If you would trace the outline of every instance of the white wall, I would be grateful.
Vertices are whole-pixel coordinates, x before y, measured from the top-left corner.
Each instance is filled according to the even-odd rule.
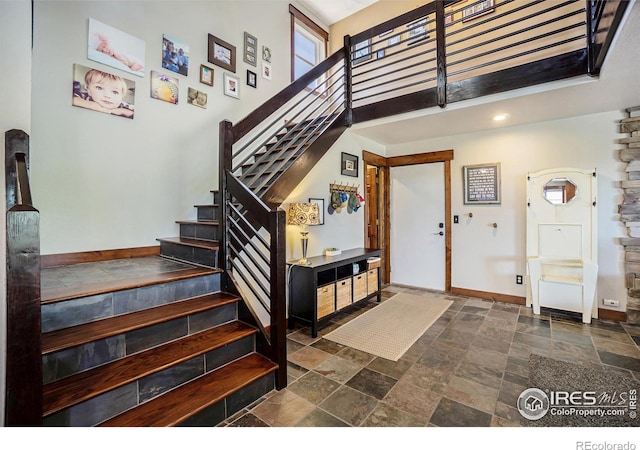
[[[626,294],[624,279],[624,251],[617,238],[627,235],[623,225],[618,219],[617,210],[622,194],[618,181],[626,178],[624,171],[625,165],[617,160],[618,138],[616,122],[624,117],[621,112],[610,112],[555,121],[453,136],[387,147],[387,156],[393,156],[449,149],[455,149],[452,164],[452,215],[460,215],[460,224],[452,224],[452,286],[467,289],[525,297],[525,286],[515,284],[515,274],[525,274],[526,242],[526,173],[554,167],[574,167],[598,170],[598,251],[599,259],[598,300],[601,308],[603,298],[618,299],[620,304],[619,310],[625,310]],[[501,205],[468,206],[463,204],[463,165],[501,162]],[[498,224],[497,229],[490,226],[494,222]]]
[[[0,1],[0,42],[3,42],[3,50],[5,61],[11,61],[0,65],[0,78],[4,87],[3,91],[2,106],[0,110],[0,134],[2,138],[2,144],[4,149],[4,132],[13,129],[21,129],[30,134],[31,129],[30,109],[31,92],[30,88],[31,78],[31,2],[17,1]],[[0,405],[0,426],[4,425],[5,415],[6,363],[6,331],[0,333]],[[6,272],[3,268],[0,272],[0,305],[0,330],[6,330]],[[0,241],[0,259],[2,263],[2,267],[6,267],[6,241],[3,237]],[[4,169],[0,174],[3,211],[6,211]],[[6,237],[6,222],[2,219],[0,227],[1,235]]]
[[[327,210],[330,200],[330,184],[335,183],[359,186],[359,193],[365,198],[364,175],[362,157],[362,151],[367,150],[380,154],[384,154],[384,148],[374,142],[352,133],[347,130],[294,190],[282,204],[282,208],[286,210],[290,202],[305,202],[312,198],[323,198],[325,202],[325,225],[309,226],[308,257],[321,255],[326,248],[335,247],[344,250],[364,246],[364,207],[349,214],[346,208],[339,213],[328,214]],[[287,260],[301,258],[302,254],[300,235],[301,228],[297,226],[287,226]],[[358,156],[358,178],[341,175],[341,156],[342,152]]]
[[[135,1],[119,2],[117,9],[111,1],[48,1],[35,3],[35,28],[33,58],[33,98],[32,169],[34,201],[41,212],[42,254],[51,254],[157,245],[156,238],[178,235],[176,220],[195,218],[195,204],[211,202],[210,191],[218,186],[218,123],[225,118],[235,122],[290,83],[290,18],[287,1],[274,0],[267,2],[257,1],[161,2]],[[100,68],[136,81],[135,118],[130,120],[91,111],[71,105],[73,64]],[[145,77],[140,78],[87,59],[88,18],[95,19],[146,41]],[[189,77],[173,74],[180,82],[180,102],[176,105],[150,98],[150,70],[172,74],[161,68],[162,37],[164,33],[188,43],[190,52]],[[236,46],[237,75],[241,81],[241,100],[223,95],[223,69],[207,62],[207,38],[208,32]],[[259,68],[243,63],[242,48],[244,30],[257,37],[259,46],[271,47],[273,76],[271,81],[261,78]],[[186,103],[187,86],[208,92],[208,109],[202,109]],[[199,64],[214,67],[215,77],[213,88],[199,82]],[[246,69],[258,72],[258,89],[246,86]]]

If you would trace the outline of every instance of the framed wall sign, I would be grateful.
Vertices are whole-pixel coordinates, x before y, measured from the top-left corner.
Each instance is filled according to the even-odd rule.
[[[487,164],[463,166],[464,198],[464,204],[501,204],[500,189],[500,163],[493,163]]]

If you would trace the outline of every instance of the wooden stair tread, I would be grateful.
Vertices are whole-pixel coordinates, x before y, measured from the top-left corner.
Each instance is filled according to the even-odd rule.
[[[215,250],[219,249],[218,241],[208,241],[189,238],[179,237],[170,237],[168,238],[158,238],[157,241],[182,245],[206,249]]]
[[[238,301],[238,297],[224,292],[219,292],[170,303],[139,311],[115,316],[42,334],[42,353],[47,354],[120,334],[148,326],[157,324]]]
[[[42,304],[47,304],[59,302],[87,296],[97,295],[106,293],[138,288],[163,283],[182,280],[222,272],[220,269],[191,266],[182,270],[177,270],[138,277],[84,284],[70,287],[43,289],[41,293],[41,300]]]
[[[178,340],[131,355],[110,363],[51,382],[45,385],[43,391],[43,415],[46,416],[95,397],[108,391],[120,387],[149,375],[157,372],[256,333],[257,329],[241,322],[236,321],[184,337]]]
[[[219,221],[215,220],[204,220],[200,219],[202,220],[180,220],[175,222],[178,224],[185,224],[198,225],[213,226],[217,226],[219,225]]]
[[[276,364],[257,354],[253,353],[164,394],[110,419],[97,426],[106,427],[158,427],[175,426],[244,387],[277,369]]]

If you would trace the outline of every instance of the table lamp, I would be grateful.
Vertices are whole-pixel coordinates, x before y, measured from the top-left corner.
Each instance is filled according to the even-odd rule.
[[[307,225],[319,225],[319,209],[317,203],[292,203],[289,205],[287,225],[301,225],[302,252],[303,256],[296,264],[307,265],[309,264],[307,258],[308,232],[306,228]]]

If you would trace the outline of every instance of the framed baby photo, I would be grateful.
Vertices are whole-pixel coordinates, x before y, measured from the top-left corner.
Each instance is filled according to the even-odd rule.
[[[244,32],[244,48],[243,61],[251,65],[256,66],[257,64],[257,38],[246,32]]]
[[[257,88],[257,75],[256,73],[249,70],[247,70],[247,77],[246,82],[248,86],[255,88]]]
[[[192,87],[188,87],[187,103],[205,109],[207,108],[207,94]]]
[[[200,65],[200,82],[204,84],[206,84],[210,86],[213,86],[214,82],[214,69],[204,65]]]
[[[74,64],[73,90],[72,105],[94,111],[131,119],[134,117],[135,89],[135,83],[131,80],[123,78],[115,74],[77,64]]]
[[[236,72],[236,47],[208,33],[208,62],[219,66],[234,73]]]
[[[238,98],[239,100],[240,96],[239,90],[240,88],[240,80],[236,77],[229,74],[225,73],[223,79],[224,77],[224,94],[231,97]]]

